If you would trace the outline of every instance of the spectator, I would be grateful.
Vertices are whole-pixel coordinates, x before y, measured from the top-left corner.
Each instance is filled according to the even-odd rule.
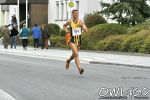
[[[13,48],[13,45],[16,50],[16,42],[17,36],[19,33],[17,29],[15,28],[14,27],[11,31],[10,37],[11,41],[11,48]]]
[[[11,22],[12,27],[15,27],[16,29],[17,25],[17,19],[15,13],[12,17]]]
[[[32,34],[34,41],[34,48],[36,51],[36,48],[39,48],[39,40],[41,37],[41,31],[40,26],[39,28],[37,24],[35,24],[35,25],[32,29]]]
[[[19,37],[20,36],[22,40],[22,45],[24,50],[27,50],[28,43],[29,33],[30,33],[28,28],[26,28],[26,24],[24,24],[22,29],[20,31]]]
[[[7,25],[4,25],[6,26],[2,29],[1,33],[2,31],[3,40],[4,48],[7,49],[8,49],[8,45],[9,41],[10,30],[9,30]]]
[[[42,49],[44,49],[44,46],[47,50],[48,48],[48,43],[50,35],[50,34],[47,27],[45,26],[47,25],[42,25]]]

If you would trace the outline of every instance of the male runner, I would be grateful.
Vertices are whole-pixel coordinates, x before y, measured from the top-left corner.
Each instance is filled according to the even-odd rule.
[[[78,70],[80,74],[83,74],[84,70],[82,67],[81,69],[79,57],[79,52],[78,54],[81,44],[81,36],[82,30],[86,32],[89,30],[87,28],[83,21],[79,19],[79,14],[78,10],[73,10],[72,13],[72,19],[68,20],[64,25],[64,27],[63,25],[65,32],[66,30],[66,39],[67,43],[72,50],[72,54],[68,60],[67,58],[66,65],[66,69],[69,69],[70,63],[74,58],[75,60],[75,62],[77,66]],[[69,30],[68,31],[67,26],[69,26]]]

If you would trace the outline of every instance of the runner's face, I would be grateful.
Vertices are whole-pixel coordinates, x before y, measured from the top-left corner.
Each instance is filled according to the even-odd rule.
[[[73,17],[74,19],[78,19],[78,11],[74,11],[73,13]]]

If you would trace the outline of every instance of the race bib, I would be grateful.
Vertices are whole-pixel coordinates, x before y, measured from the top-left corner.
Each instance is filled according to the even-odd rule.
[[[73,36],[77,36],[81,35],[81,28],[73,28],[72,30],[72,34]]]

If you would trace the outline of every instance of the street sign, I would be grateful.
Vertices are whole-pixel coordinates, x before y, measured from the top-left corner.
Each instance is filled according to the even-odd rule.
[[[72,8],[75,6],[74,2],[70,1],[68,4],[69,7]]]

